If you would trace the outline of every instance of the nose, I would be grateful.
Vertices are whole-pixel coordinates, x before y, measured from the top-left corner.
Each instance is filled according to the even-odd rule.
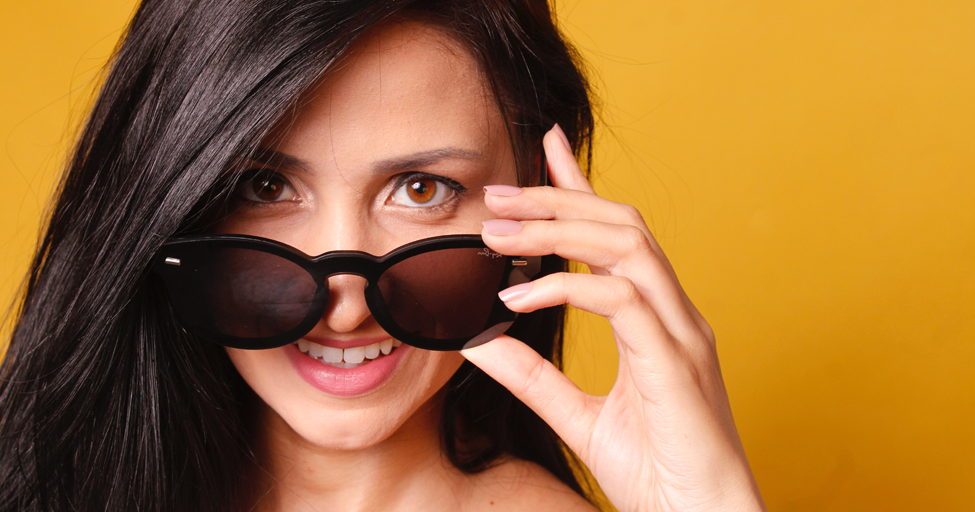
[[[359,276],[342,274],[333,276],[328,278],[329,293],[328,306],[316,330],[324,325],[330,330],[336,333],[349,333],[360,327],[366,327],[366,322],[372,318],[365,300],[364,291],[366,284],[366,280]]]
[[[309,254],[321,254],[327,251],[344,250],[371,251],[377,246],[373,227],[365,224],[360,213],[360,205],[350,200],[337,200],[323,203],[301,226],[294,236],[302,242],[300,249]],[[309,336],[328,339],[334,334],[360,332],[366,337],[375,335],[379,327],[372,317],[365,300],[364,292],[367,282],[365,278],[351,274],[339,274],[328,277],[329,296],[326,311]]]

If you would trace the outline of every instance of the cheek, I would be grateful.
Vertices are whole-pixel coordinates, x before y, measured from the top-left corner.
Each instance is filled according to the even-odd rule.
[[[433,352],[414,349],[393,376],[381,387],[363,396],[348,398],[332,397],[312,388],[297,375],[281,349],[255,351],[228,349],[229,356],[243,378],[272,411],[283,421],[268,421],[261,425],[262,429],[286,428],[291,431],[280,434],[296,434],[310,444],[323,448],[349,450],[362,449],[381,443],[405,427],[424,430],[409,434],[439,436],[439,407],[422,407],[442,388],[463,362],[463,357],[458,352]]]

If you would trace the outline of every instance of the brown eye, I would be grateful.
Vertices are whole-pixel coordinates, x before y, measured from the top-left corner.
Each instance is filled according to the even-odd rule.
[[[457,198],[457,194],[461,193],[466,190],[462,186],[447,178],[433,176],[418,173],[401,180],[388,200],[390,204],[416,208],[431,208],[445,204]]]
[[[279,200],[283,193],[286,187],[286,183],[277,175],[257,177],[253,180],[251,185],[255,196],[262,201],[270,202]]]
[[[238,197],[252,203],[275,203],[293,201],[297,200],[297,195],[292,185],[282,174],[266,169],[260,169],[247,172],[240,183],[236,193]]]
[[[408,182],[406,185],[409,198],[414,202],[418,204],[425,204],[430,202],[436,195],[438,187],[438,182],[427,179]]]

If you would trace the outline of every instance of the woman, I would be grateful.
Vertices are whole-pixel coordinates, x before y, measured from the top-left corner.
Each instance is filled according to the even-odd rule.
[[[678,286],[675,275],[635,209],[595,197],[575,158],[587,159],[593,121],[584,82],[543,1],[262,2],[255,0],[144,1],[129,28],[68,168],[31,274],[13,339],[3,364],[0,505],[5,510],[289,510],[590,509],[590,494],[565,446],[580,457],[619,510],[762,509],[762,505],[733,423],[709,327]],[[587,397],[558,371],[564,303],[605,316],[613,323],[621,356],[618,380],[608,397]],[[563,257],[590,265],[594,275],[566,274]]]

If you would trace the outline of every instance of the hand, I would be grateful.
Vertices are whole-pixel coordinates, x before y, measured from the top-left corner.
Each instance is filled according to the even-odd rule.
[[[490,234],[518,229],[511,221],[488,221],[481,236],[492,249],[503,254],[534,255],[554,254],[589,265],[592,274],[557,273],[535,280],[527,293],[505,301],[511,310],[523,313],[564,303],[607,318],[612,326],[620,358],[618,376],[611,391],[606,397],[589,396],[531,348],[506,335],[484,345],[461,352],[465,357],[507,388],[545,420],[589,468],[607,497],[620,511],[765,510],[736,430],[717,358],[713,332],[681,288],[673,270],[636,208],[597,197],[580,169],[559,128],[547,133],[543,141],[553,187],[527,188],[512,196],[486,194],[486,204],[499,218],[521,221],[521,229],[513,234]]]

